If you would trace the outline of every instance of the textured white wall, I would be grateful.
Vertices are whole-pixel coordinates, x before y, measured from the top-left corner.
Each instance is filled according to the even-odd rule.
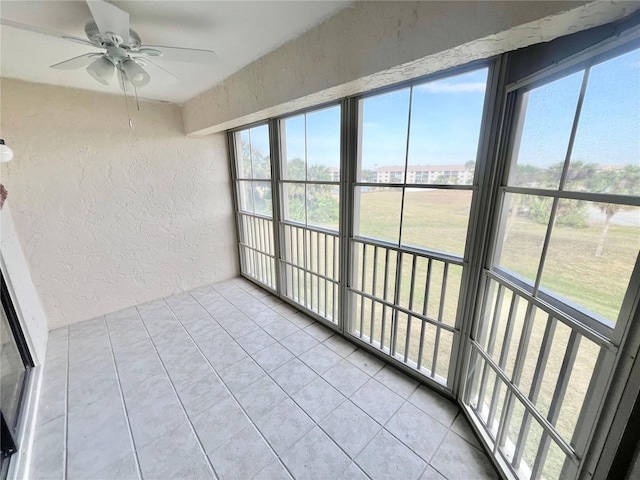
[[[2,258],[2,269],[20,321],[36,365],[41,364],[44,360],[48,338],[47,319],[38,294],[33,283],[27,263],[16,233],[15,228],[8,201],[0,212],[0,254]]]
[[[2,165],[2,182],[6,185],[15,228],[51,329],[208,283],[232,277],[238,273],[230,178],[227,155],[226,137],[222,134],[199,138],[184,137],[180,108],[174,105],[142,102],[140,112],[130,103],[134,128],[129,130],[123,98],[73,89],[2,79],[1,84],[2,135],[15,152],[14,161]]]
[[[192,135],[208,134],[370,90],[545,41],[618,19],[639,9],[640,2],[617,1],[488,1],[425,1],[421,2],[395,1],[363,1],[343,10],[313,29],[248,65],[216,86],[187,102],[183,109],[185,131]]]

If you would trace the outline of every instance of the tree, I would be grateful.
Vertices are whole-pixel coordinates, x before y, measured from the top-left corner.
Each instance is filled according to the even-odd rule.
[[[586,183],[589,191],[596,193],[611,193],[636,196],[640,195],[640,166],[636,165],[628,165],[621,169],[602,169],[596,172]],[[598,257],[602,255],[604,250],[604,246],[611,221],[615,214],[622,210],[632,208],[626,205],[610,203],[601,203],[597,205],[605,216],[605,220],[603,228],[595,254]]]
[[[360,181],[370,183],[376,182],[377,180],[377,176],[375,172],[371,170],[362,170],[361,172],[361,176]]]
[[[332,185],[310,183],[306,185],[287,183],[287,198],[288,218],[295,221],[302,222],[308,221],[317,224],[324,224],[337,222],[339,215],[339,203],[336,197],[332,192]],[[299,158],[294,158],[286,163],[287,174],[285,178],[293,180],[326,181],[331,181],[331,173],[326,166],[317,164],[305,166],[305,162]]]
[[[465,167],[464,178],[461,178],[459,181],[460,184],[472,184],[474,176],[476,162],[472,160],[465,163]]]
[[[271,178],[271,164],[269,156],[264,154],[244,140],[243,139],[242,144],[241,161],[240,172],[244,178],[263,179],[267,179]]]

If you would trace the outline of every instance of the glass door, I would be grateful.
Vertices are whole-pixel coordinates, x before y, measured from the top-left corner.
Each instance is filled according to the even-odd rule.
[[[0,404],[2,439],[0,462],[0,476],[5,477],[8,465],[8,457],[17,450],[17,436],[22,402],[28,374],[33,364],[27,349],[8,290],[3,277],[2,276],[1,289],[2,305],[0,323]]]

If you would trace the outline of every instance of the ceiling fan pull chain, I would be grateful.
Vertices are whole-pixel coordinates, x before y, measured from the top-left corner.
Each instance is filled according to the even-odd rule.
[[[136,101],[137,110],[139,113],[140,109],[139,102],[137,92],[137,88],[134,84],[134,90]]]
[[[125,103],[126,110],[129,122],[129,127],[133,129],[133,126],[131,118],[129,113],[128,102],[126,91],[126,86],[124,73],[121,69],[120,72],[122,83],[123,92]],[[136,93],[136,97],[137,99],[137,95]]]

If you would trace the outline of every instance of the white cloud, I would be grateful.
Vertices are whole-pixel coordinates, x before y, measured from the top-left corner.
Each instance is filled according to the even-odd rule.
[[[441,81],[418,86],[417,89],[430,93],[480,93],[485,91],[486,85],[484,82],[474,82],[452,83]]]

